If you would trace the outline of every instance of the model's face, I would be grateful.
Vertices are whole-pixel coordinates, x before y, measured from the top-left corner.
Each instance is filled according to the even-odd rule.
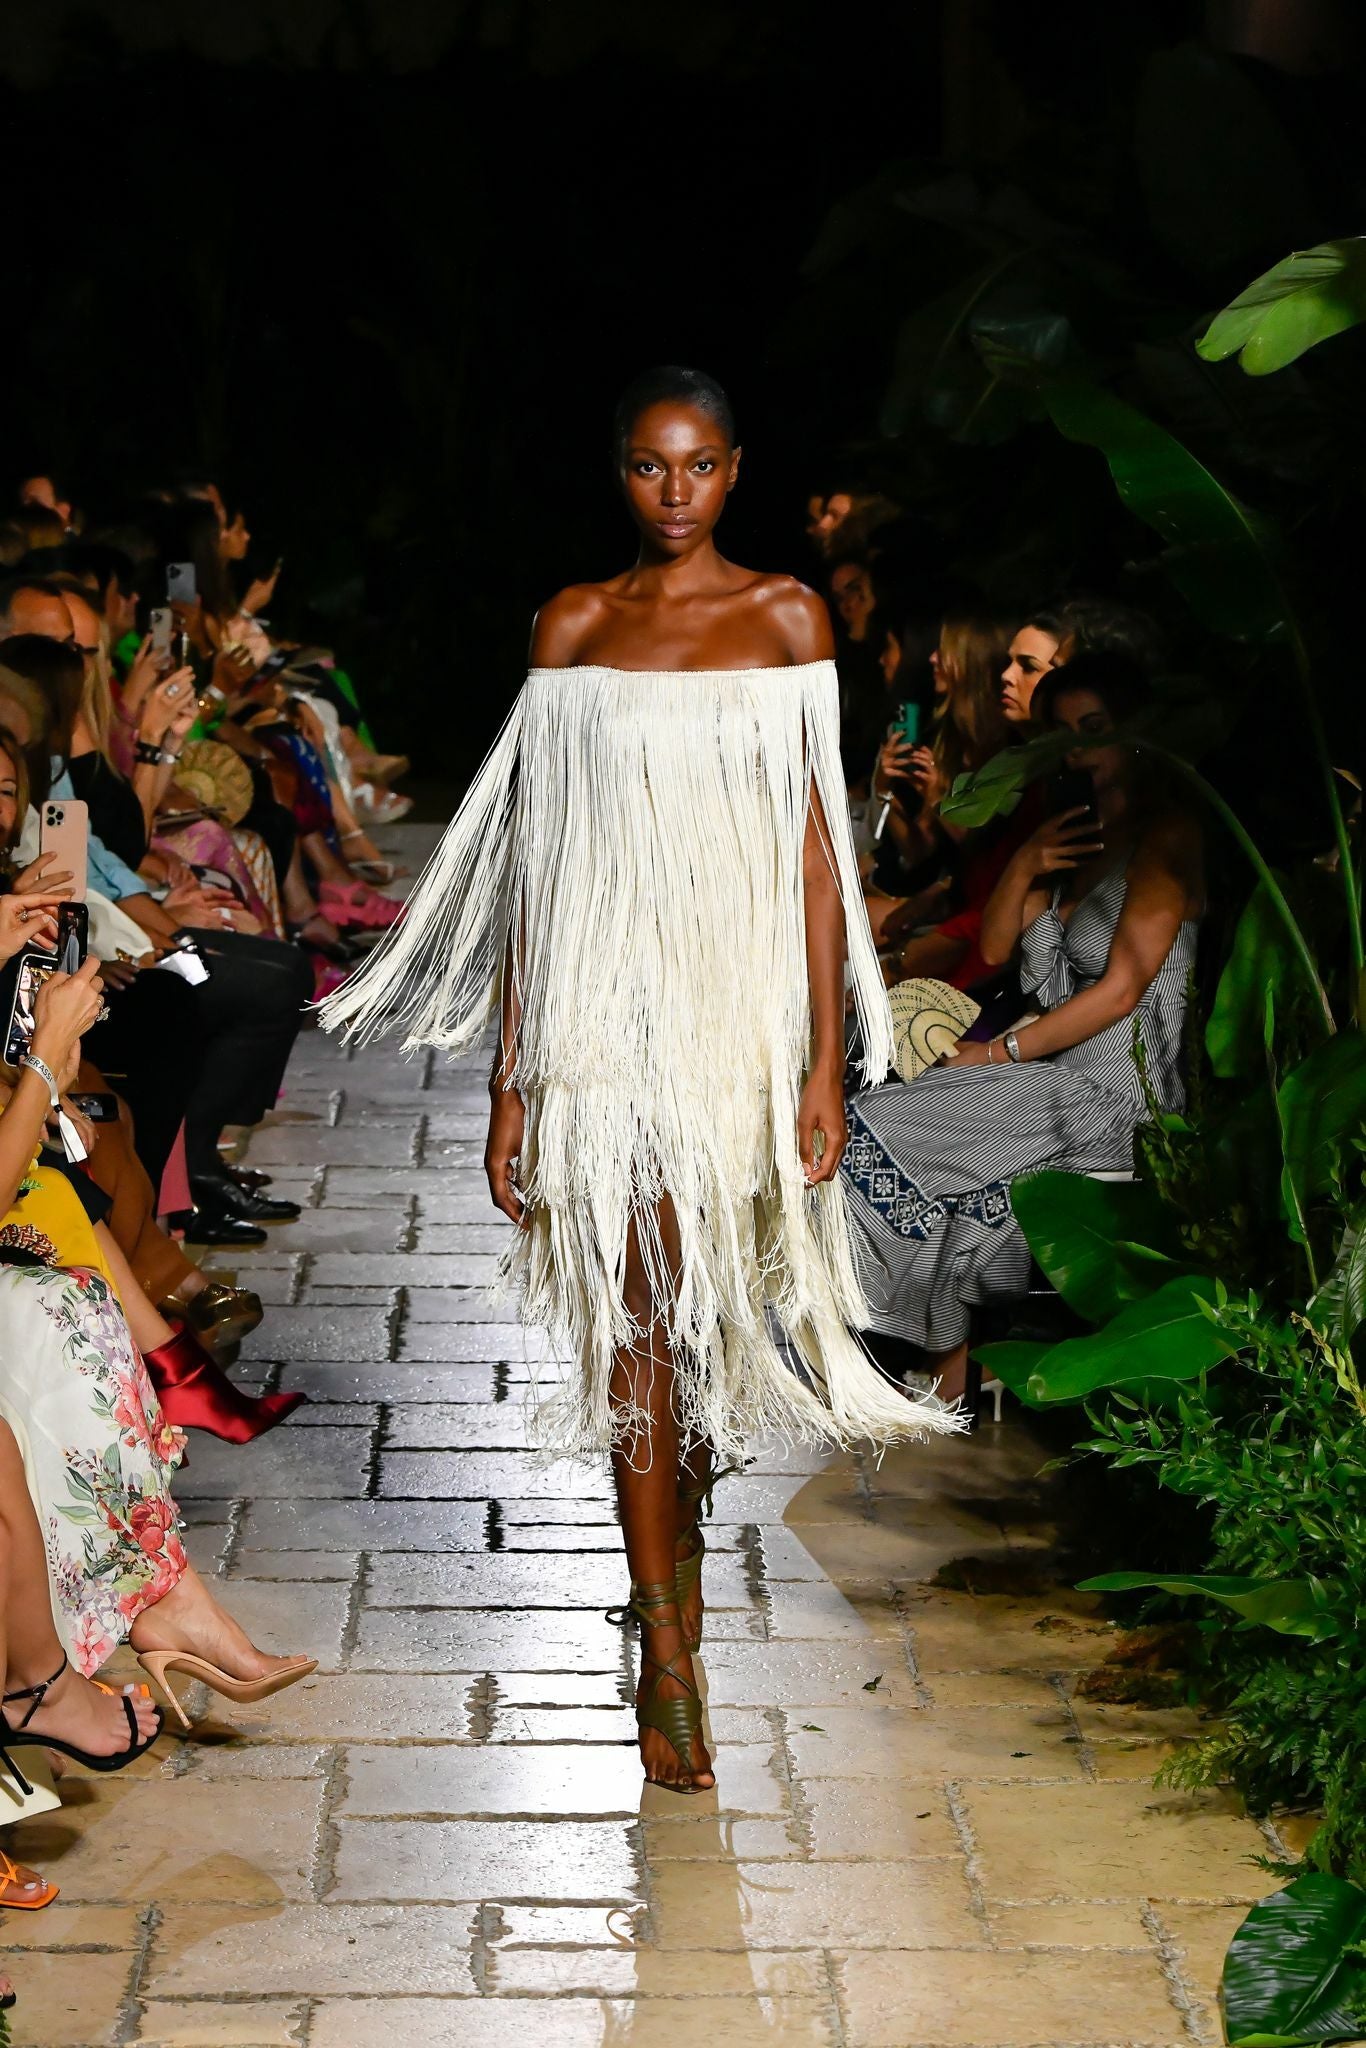
[[[713,531],[738,473],[740,450],[730,448],[709,414],[682,402],[661,401],[638,414],[622,462],[622,482],[631,512],[652,550],[674,560],[692,553]]]
[[[1059,664],[1059,643],[1053,636],[1033,626],[1024,626],[1014,637],[1010,645],[1008,661],[1002,676],[1002,709],[1010,722],[1024,722],[1028,720],[1034,692],[1042,676]]]

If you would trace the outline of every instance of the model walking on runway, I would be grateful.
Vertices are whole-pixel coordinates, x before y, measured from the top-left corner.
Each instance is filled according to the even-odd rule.
[[[666,368],[637,379],[616,411],[614,458],[640,541],[637,563],[618,577],[561,591],[536,617],[528,680],[501,734],[385,947],[325,1005],[326,1022],[364,1040],[397,1026],[407,1045],[466,1050],[499,1017],[486,1164],[494,1202],[521,1227],[503,1268],[521,1288],[524,1321],[548,1328],[578,1369],[537,1412],[537,1438],[574,1455],[611,1454],[643,1654],[637,1709],[645,1776],[682,1792],[713,1785],[690,1653],[701,1641],[702,1510],[718,1459],[736,1459],[755,1438],[878,1443],[962,1425],[936,1401],[908,1402],[875,1371],[851,1331],[866,1315],[853,1265],[837,1168],[845,1141],[845,961],[849,960],[864,1077],[880,1080],[892,1060],[890,1016],[861,898],[841,773],[832,631],[822,602],[792,578],[744,570],[719,555],[712,536],[741,461],[726,394],[700,372]]]

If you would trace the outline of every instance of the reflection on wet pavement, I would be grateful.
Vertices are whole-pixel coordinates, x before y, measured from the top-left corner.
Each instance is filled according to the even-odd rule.
[[[197,1437],[181,1488],[195,1555],[249,1627],[273,1646],[317,1655],[316,1678],[261,1706],[237,1709],[190,1688],[197,1726],[120,1778],[70,1777],[61,1813],[9,1830],[3,1842],[62,1886],[57,1905],[4,1927],[21,1993],[17,2040],[53,2048],[139,2043],[172,2048],[371,2048],[388,2037],[415,2048],[1010,2048],[1010,2043],[1210,2043],[1220,2038],[1211,1989],[1239,1904],[1262,1893],[1265,1838],[1228,1803],[1153,1791],[1149,1777],[1186,1717],[1074,1703],[1069,1681],[1103,1652],[1106,1630],[1086,1602],[1064,1590],[974,1595],[931,1583],[949,1559],[1036,1557],[1050,1538],[1039,1451],[1018,1416],[974,1439],[872,1457],[767,1454],[717,1489],[703,1671],[719,1789],[687,1800],[642,1785],[632,1732],[633,1640],[603,1620],[627,1579],[603,1472],[541,1463],[526,1452],[522,1414],[534,1345],[483,1293],[499,1240],[480,1172],[486,1099],[480,1064],[402,1063],[384,1047],[355,1054],[313,1034],[302,1039],[282,1108],[249,1152],[306,1211],[239,1267],[273,1306],[239,1371],[257,1383],[308,1389],[313,1406],[245,1451]]]

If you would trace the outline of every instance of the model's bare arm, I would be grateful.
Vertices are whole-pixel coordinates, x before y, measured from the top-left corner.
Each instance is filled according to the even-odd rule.
[[[845,918],[829,828],[821,797],[813,781],[810,789],[803,844],[804,917],[812,1031],[808,1070],[797,1114],[799,1149],[809,1186],[832,1179],[837,1170],[847,1136],[844,1103],[844,967],[846,952]],[[827,610],[819,597],[791,579],[775,579],[774,605],[791,660],[797,665],[832,658],[835,644]],[[816,1132],[821,1134],[820,1156],[816,1150]]]

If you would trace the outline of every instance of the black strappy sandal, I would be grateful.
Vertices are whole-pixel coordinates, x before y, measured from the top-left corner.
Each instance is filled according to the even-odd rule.
[[[34,1747],[54,1750],[91,1771],[104,1773],[122,1770],[147,1752],[162,1732],[163,1718],[160,1709],[156,1709],[157,1728],[149,1738],[140,1739],[132,1700],[126,1695],[114,1695],[111,1688],[100,1688],[121,1700],[129,1725],[130,1746],[107,1756],[91,1755],[61,1738],[46,1732],[30,1730],[29,1724],[50,1690],[68,1669],[69,1660],[64,1653],[61,1665],[52,1677],[33,1686],[4,1694],[0,1703],[0,1754],[20,1790],[27,1795],[33,1790],[8,1751],[15,1748]],[[33,1701],[17,1728],[12,1727],[4,1707],[21,1700]]]

